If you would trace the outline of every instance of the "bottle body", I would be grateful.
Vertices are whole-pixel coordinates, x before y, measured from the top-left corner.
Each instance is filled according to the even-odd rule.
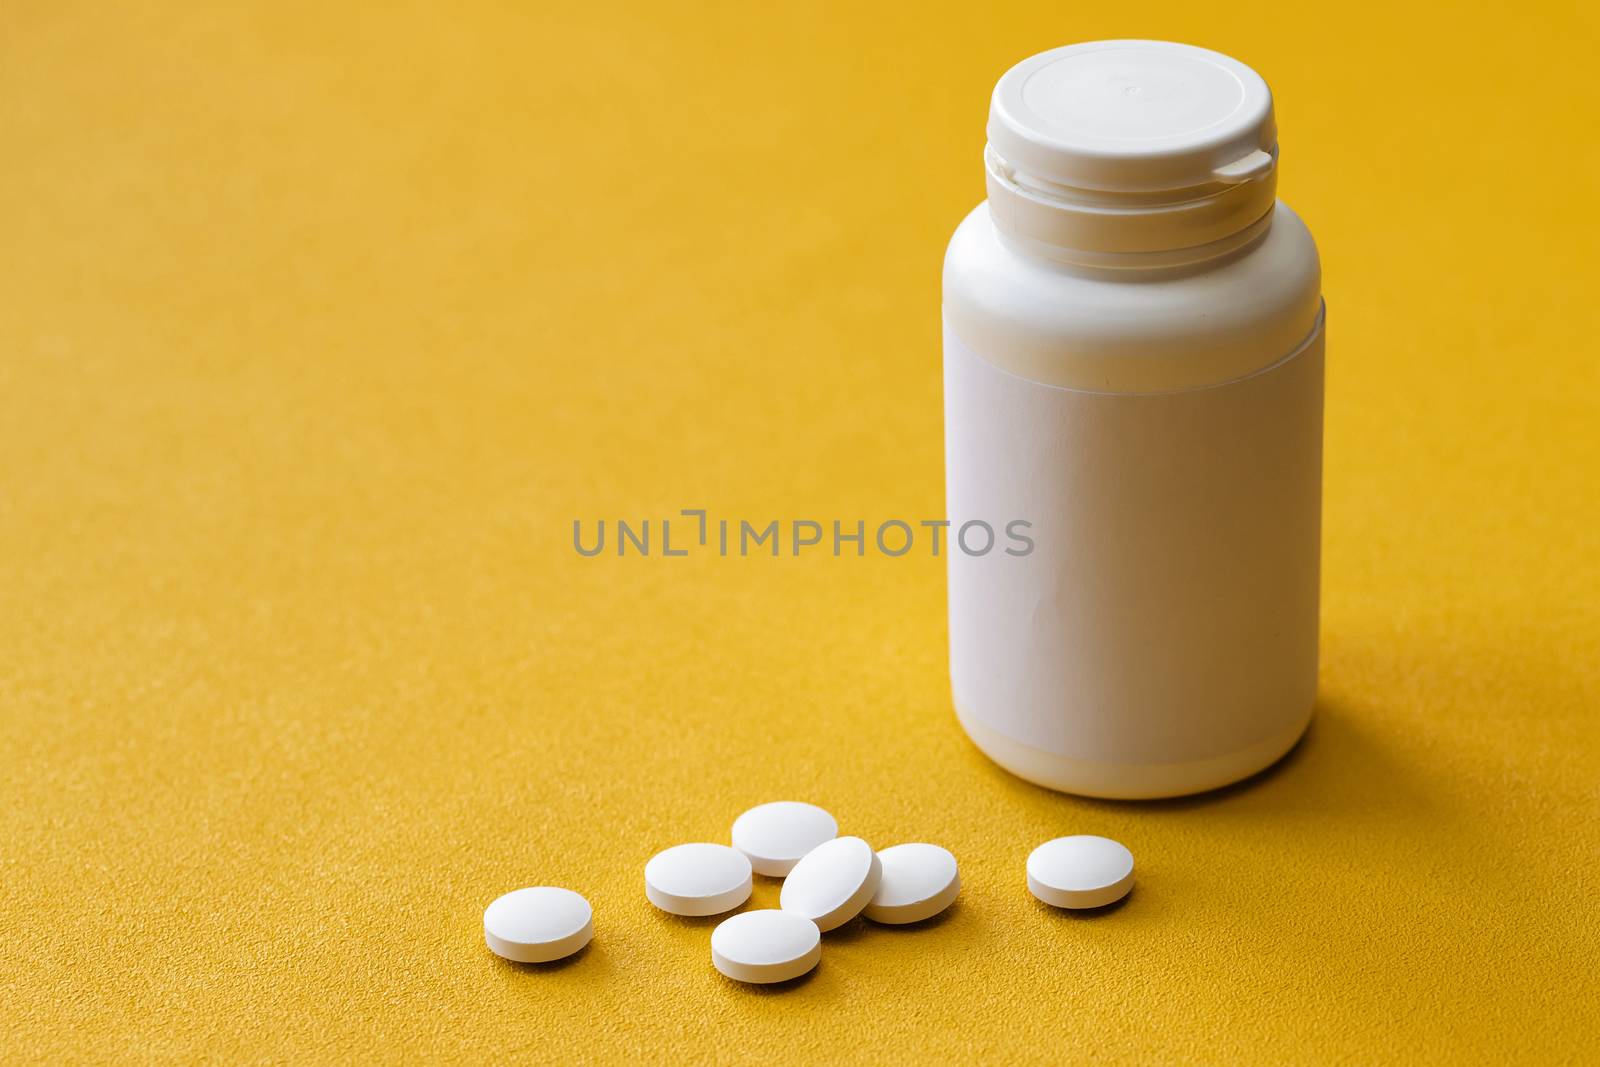
[[[960,225],[947,251],[944,279],[947,510],[954,533],[967,521],[1023,522],[1034,547],[1024,555],[951,553],[948,562],[952,693],[958,717],[976,744],[1007,770],[1048,787],[1092,796],[1134,798],[1180,795],[1217,787],[1255,773],[1290,749],[1309,723],[1316,693],[1324,344],[1319,264],[1309,231],[1281,202],[1223,252],[1199,261],[1136,269],[1089,266],[1036,255],[984,203]]]

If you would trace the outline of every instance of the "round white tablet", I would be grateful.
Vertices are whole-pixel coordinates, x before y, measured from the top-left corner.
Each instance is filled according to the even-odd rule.
[[[713,930],[711,938],[712,961],[716,969],[730,978],[747,983],[774,983],[798,977],[812,970],[820,959],[820,931],[815,923],[799,915],[778,910],[768,909],[745,912],[726,919]]]
[[[644,867],[646,895],[653,904],[664,911],[683,916],[704,916],[718,914],[740,906],[750,897],[752,889],[752,867],[747,858],[738,851],[725,845],[706,843],[690,843],[669,848],[653,856]]]
[[[940,913],[956,899],[960,889],[958,869],[955,858],[947,849],[931,844],[914,843],[892,846],[877,853],[883,871],[877,889],[862,912],[868,919],[884,924],[902,924],[920,921]]]
[[[831,814],[815,805],[793,801],[779,801],[760,805],[745,812],[734,821],[731,838],[733,846],[747,856],[755,873],[779,877],[786,876],[800,859],[817,846],[836,837],[838,830],[837,822]]]
[[[520,889],[501,896],[485,908],[484,919],[486,943],[493,952],[507,959],[519,962],[548,962],[569,956],[585,946],[593,935],[592,908],[581,895],[563,888],[544,886]]]
[[[882,872],[881,862],[871,847],[859,837],[843,837],[824,842],[805,855],[790,871],[780,893],[780,909],[811,919],[822,931],[831,930],[847,922],[861,912],[878,888]]]
[[[1037,847],[1027,859],[1027,880],[1030,891],[1041,901],[1061,908],[1080,909],[1100,907],[1117,901],[1128,893],[1133,883],[1133,856],[1124,845],[1106,838],[1089,835],[1078,835],[1054,839]]]

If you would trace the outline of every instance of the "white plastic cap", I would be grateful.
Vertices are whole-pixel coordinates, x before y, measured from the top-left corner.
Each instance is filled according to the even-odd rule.
[[[987,132],[991,148],[1012,168],[1032,178],[1078,189],[1112,192],[1149,192],[1256,181],[1275,168],[1277,139],[1271,93],[1262,78],[1244,64],[1216,52],[1189,45],[1148,40],[1114,40],[1071,45],[1035,55],[1007,71],[994,90]]]

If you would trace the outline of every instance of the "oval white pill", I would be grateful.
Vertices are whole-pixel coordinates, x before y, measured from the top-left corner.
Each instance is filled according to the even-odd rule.
[[[582,896],[564,888],[544,886],[520,889],[499,897],[485,909],[484,920],[486,943],[493,952],[507,959],[519,962],[548,962],[569,956],[585,946],[593,935],[592,908]]]
[[[831,814],[815,805],[793,801],[778,801],[760,805],[741,814],[732,825],[732,845],[747,856],[755,873],[779,877],[786,876],[800,859],[817,846],[836,837],[838,830],[837,822]]]
[[[958,867],[954,856],[942,847],[924,843],[895,845],[877,852],[882,871],[878,887],[862,913],[869,919],[884,924],[901,924],[921,921],[940,913],[956,899],[960,889]]]
[[[742,913],[724,920],[712,931],[711,948],[713,965],[719,972],[738,981],[761,984],[783,981],[801,976],[814,968],[820,960],[820,931],[815,923],[795,913],[766,909]]]
[[[881,880],[882,866],[877,853],[860,837],[844,837],[824,842],[806,854],[793,868],[787,877],[780,893],[780,909],[809,918],[824,932],[842,925],[859,914],[874,894]]]
[[[740,906],[752,893],[752,866],[742,853],[725,845],[706,843],[690,843],[669,848],[657,854],[647,862],[644,872],[647,898],[661,910],[684,916],[704,916],[718,914]]]
[[[1075,909],[1101,907],[1121,899],[1132,888],[1134,862],[1131,852],[1120,843],[1103,837],[1088,835],[1078,835],[1054,839],[1037,847],[1027,859],[1027,878],[1029,890],[1039,899],[1057,907]]]

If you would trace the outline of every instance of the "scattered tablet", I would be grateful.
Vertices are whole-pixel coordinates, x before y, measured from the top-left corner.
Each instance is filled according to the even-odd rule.
[[[837,837],[837,823],[829,813],[809,803],[781,801],[761,805],[742,814],[733,824],[733,847],[703,842],[680,844],[657,853],[644,865],[646,898],[660,910],[683,916],[714,916],[740,907],[751,898],[754,872],[784,877],[778,908],[751,911],[725,918],[711,933],[712,963],[718,971],[733,980],[758,984],[782,982],[808,974],[820,961],[821,933],[840,927],[859,914],[881,924],[913,924],[940,914],[958,898],[961,886],[957,861],[949,850],[929,843],[904,843],[875,852],[862,837]],[[494,953],[511,961],[537,963],[563,959],[581,950],[593,937],[593,911],[582,895],[560,887],[542,886],[515,890],[494,900],[484,911],[485,942]],[[1101,908],[1124,898],[1133,886],[1134,857],[1123,844],[1097,835],[1075,835],[1049,840],[1031,851],[1026,864],[1028,890],[1042,902],[1065,909]]]
[[[733,847],[744,853],[756,873],[778,877],[786,877],[800,859],[817,846],[836,837],[838,831],[837,822],[831,814],[816,805],[793,801],[778,801],[763,804],[746,811],[734,821],[731,837]]]
[[[925,843],[909,843],[882,849],[877,854],[882,870],[878,888],[862,912],[867,919],[883,924],[903,924],[921,921],[940,913],[956,899],[960,889],[957,861],[949,851],[939,846]]]
[[[820,931],[816,924],[795,913],[771,909],[743,912],[721,922],[711,934],[711,953],[714,967],[729,978],[746,983],[765,984],[797,978],[813,969],[820,960]]]
[[[1104,906],[1119,900],[1129,892],[1133,883],[1133,856],[1125,846],[1107,838],[1089,835],[1078,835],[1054,839],[1037,847],[1027,859],[1027,881],[1030,891],[1040,900],[1059,908],[1084,909]]]
[[[484,911],[484,928],[487,946],[498,955],[515,962],[549,962],[569,956],[587,945],[593,934],[592,909],[583,896],[563,888],[543,886],[516,890],[497,898]]]
[[[824,932],[842,925],[860,913],[876,892],[881,878],[882,866],[878,856],[867,842],[858,837],[843,837],[824,842],[806,854],[790,871],[780,893],[780,908],[813,921]]]
[[[725,845],[706,843],[691,843],[671,847],[657,854],[647,862],[644,873],[647,898],[659,909],[682,916],[703,916],[719,914],[739,907],[750,897],[752,890],[752,865],[742,853]]]

